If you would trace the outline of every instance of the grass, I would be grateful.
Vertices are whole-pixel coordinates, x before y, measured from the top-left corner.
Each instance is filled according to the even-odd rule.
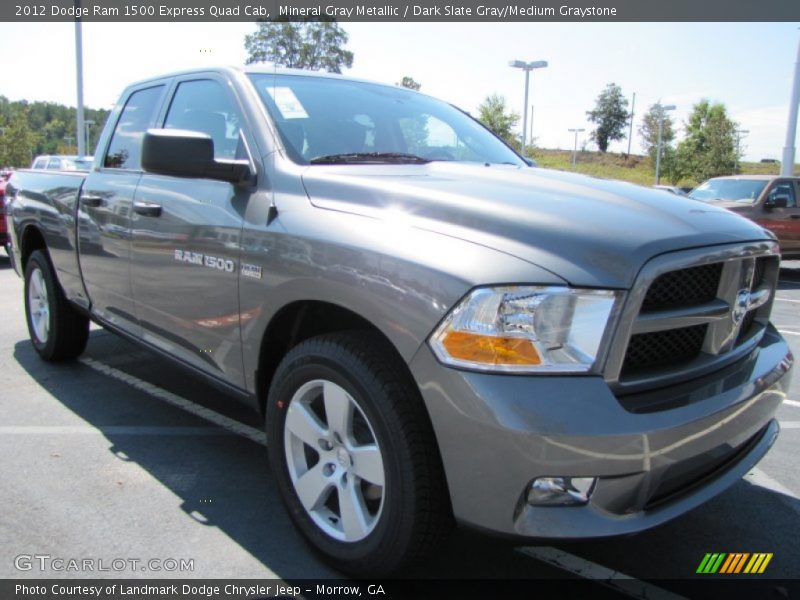
[[[593,152],[581,152],[577,152],[577,172],[603,178],[623,180],[642,185],[649,186],[654,184],[655,170],[653,162],[648,156]],[[572,171],[572,152],[564,150],[534,149],[533,156],[541,167],[568,171]],[[779,175],[780,163],[761,163],[741,162],[740,167],[740,174],[762,174]],[[700,182],[689,179],[683,179],[677,183],[681,186],[693,187]],[[800,165],[795,165],[795,175],[800,174]],[[662,177],[661,184],[671,183]]]

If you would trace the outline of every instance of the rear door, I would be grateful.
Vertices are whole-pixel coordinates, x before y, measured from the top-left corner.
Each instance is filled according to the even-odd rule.
[[[223,181],[174,177],[145,173],[135,193],[132,223],[132,276],[137,315],[146,340],[204,371],[243,388],[238,287],[239,249],[244,210],[251,191]],[[246,158],[242,114],[236,98],[224,80],[212,74],[201,76],[196,74],[177,80],[162,127],[203,132],[213,139],[216,159]]]
[[[141,140],[144,132],[154,124],[167,87],[165,82],[140,87],[129,93],[122,108],[117,112],[118,118],[110,137],[101,141],[104,152],[100,168],[89,173],[81,191],[77,216],[79,256],[84,283],[94,313],[107,322],[133,334],[138,333],[130,279],[131,213],[134,193],[142,175],[140,166]]]
[[[798,207],[798,196],[800,196],[796,179],[782,179],[774,182],[766,192],[759,206],[755,208],[756,221],[774,233],[778,238],[782,253],[800,253],[800,207]],[[769,209],[765,208],[765,204],[779,196],[788,198],[787,208],[775,208]]]

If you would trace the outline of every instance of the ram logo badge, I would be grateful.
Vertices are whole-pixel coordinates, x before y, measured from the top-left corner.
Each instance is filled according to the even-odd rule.
[[[204,266],[226,272],[233,273],[235,269],[235,264],[233,260],[223,258],[200,253],[175,249],[174,252],[174,259],[178,261]]]

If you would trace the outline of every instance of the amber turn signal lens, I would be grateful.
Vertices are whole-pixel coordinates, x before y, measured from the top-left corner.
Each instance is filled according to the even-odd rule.
[[[524,338],[489,336],[457,331],[450,331],[445,334],[442,344],[452,358],[470,362],[494,365],[541,365],[542,359],[531,341]]]

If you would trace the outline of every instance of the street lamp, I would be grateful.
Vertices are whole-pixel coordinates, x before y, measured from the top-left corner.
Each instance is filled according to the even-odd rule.
[[[567,130],[574,133],[574,146],[572,158],[572,162],[573,170],[576,170],[576,166],[577,144],[578,134],[583,132],[586,130],[583,128],[571,128]]]
[[[95,124],[95,120],[84,120],[85,132],[85,147],[87,154],[90,150],[90,131],[91,125]]]
[[[676,105],[658,105],[659,109],[659,121],[657,145],[656,168],[655,182],[657,186],[660,181],[660,163],[662,151],[662,140],[663,124],[666,111],[671,111],[676,109]]]
[[[514,60],[509,62],[510,67],[523,69],[525,72],[525,86],[523,110],[522,145],[521,155],[526,156],[527,113],[529,89],[529,80],[530,72],[534,69],[547,67],[548,65],[547,61],[537,61],[527,62],[519,60]]]
[[[739,166],[740,146],[741,136],[744,135],[749,134],[750,130],[740,129],[735,130],[736,136],[736,149],[734,169],[733,174],[735,175],[738,171]]]

